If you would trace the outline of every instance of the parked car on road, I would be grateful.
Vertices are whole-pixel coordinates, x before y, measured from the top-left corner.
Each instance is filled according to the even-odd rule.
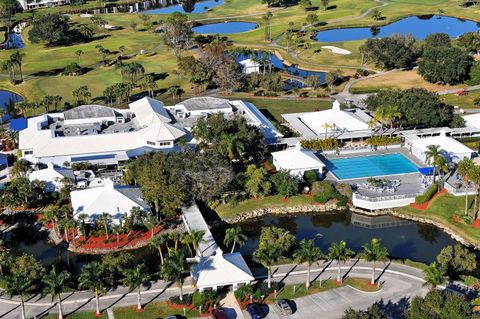
[[[252,319],[262,319],[263,317],[263,311],[261,305],[257,303],[251,303],[253,304],[249,304],[246,309],[248,313],[249,313]]]
[[[224,310],[222,309],[215,309],[212,314],[215,319],[228,319],[228,318]]]
[[[281,299],[276,302],[277,307],[282,315],[291,315],[293,312],[293,310],[288,301],[284,299]]]

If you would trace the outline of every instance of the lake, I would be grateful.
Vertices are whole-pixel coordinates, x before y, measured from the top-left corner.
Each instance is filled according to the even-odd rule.
[[[257,28],[257,24],[248,22],[223,22],[219,23],[215,23],[202,25],[192,28],[192,32],[199,34],[232,34],[244,32],[253,30]]]
[[[407,221],[388,216],[371,217],[348,212],[338,212],[336,213],[322,213],[310,215],[302,215],[290,217],[269,216],[259,220],[253,220],[240,224],[242,229],[248,240],[244,246],[237,250],[249,257],[257,247],[261,228],[265,226],[277,226],[285,229],[295,235],[297,241],[304,239],[315,239],[315,243],[326,253],[330,244],[344,239],[350,248],[358,252],[362,250],[362,245],[374,238],[380,238],[383,244],[387,247],[392,258],[406,258],[416,261],[427,263],[432,262],[443,247],[456,243],[450,236],[435,226]]]
[[[208,0],[204,1],[185,3],[185,5],[179,4],[151,10],[144,11],[141,13],[148,14],[170,14],[175,12],[186,13],[192,13],[194,14],[199,13],[203,13],[214,7],[218,6],[224,3],[224,0]]]
[[[0,107],[2,108],[6,108],[6,106],[12,103],[14,104],[23,100],[22,97],[12,92],[3,90],[0,90]],[[4,115],[3,120],[7,119],[9,117],[6,115]]]
[[[453,39],[465,33],[478,31],[479,27],[477,23],[472,21],[449,17],[433,15],[434,16],[415,16],[406,18],[381,27],[349,28],[336,29],[321,31],[316,34],[316,40],[322,42],[338,42],[358,40],[364,40],[370,38],[380,38],[390,36],[394,34],[411,34],[422,41],[428,34],[440,32],[449,34]]]

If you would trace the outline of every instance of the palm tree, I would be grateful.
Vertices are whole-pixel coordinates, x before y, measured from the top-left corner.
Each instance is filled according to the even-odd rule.
[[[98,262],[93,262],[84,266],[81,273],[79,277],[79,288],[86,288],[95,293],[96,309],[96,314],[100,316],[99,297],[99,293],[106,288],[106,283],[105,279],[106,275],[104,267]]]
[[[241,156],[245,150],[245,146],[243,142],[234,134],[224,134],[221,139],[217,146],[218,149],[220,153],[224,154],[226,156],[231,160],[233,160]]]
[[[109,213],[104,213],[106,212],[102,213],[98,219],[98,222],[103,225],[106,235],[106,239],[109,240],[109,227],[112,221],[112,218]]]
[[[23,58],[25,57],[25,53],[21,53],[20,51],[17,51],[11,55],[10,58],[14,66],[18,67],[19,72],[20,76],[20,82],[23,82],[23,78],[22,67]]]
[[[54,96],[53,95],[52,100],[54,106],[54,110],[57,111],[58,104],[61,102],[62,98],[63,97],[56,95],[58,96]]]
[[[164,280],[176,283],[180,290],[180,300],[183,300],[183,292],[184,274],[189,270],[184,254],[181,250],[176,251],[170,251],[169,256],[165,260],[164,264],[161,267],[160,271],[160,275]]]
[[[4,61],[3,61],[0,68],[1,68],[2,71],[8,71],[9,73],[9,78],[11,83],[14,84],[15,82],[15,70],[13,62],[9,59]]]
[[[43,278],[43,282],[45,286],[47,291],[49,292],[52,297],[52,303],[56,296],[57,297],[58,311],[59,312],[58,317],[59,319],[63,319],[63,315],[61,299],[61,294],[67,286],[69,279],[70,281],[71,274],[66,271],[61,271],[63,272],[58,273],[54,265],[51,270],[49,275],[48,275]]]
[[[89,218],[89,215],[85,213],[81,213],[76,217],[78,224],[77,228],[79,233],[83,235],[84,239],[86,239],[86,222]]]
[[[343,264],[351,258],[354,254],[352,250],[348,248],[346,242],[342,240],[343,241],[337,242],[335,242],[330,245],[328,254],[328,258],[332,260],[337,260],[337,281],[338,283],[342,283],[341,271],[341,266],[342,262]]]
[[[199,231],[191,230],[189,233],[185,234],[184,238],[186,239],[187,245],[191,244],[196,255],[197,254],[202,255],[202,253],[199,249],[199,244],[203,242],[205,242],[202,237],[206,234],[205,233],[204,231]]]
[[[231,253],[233,253],[236,245],[237,244],[241,247],[242,247],[247,239],[247,236],[242,233],[242,231],[241,227],[237,226],[226,229],[225,233],[224,244],[227,246],[232,245]]]
[[[29,277],[21,275],[12,275],[6,282],[6,289],[7,294],[11,296],[18,295],[20,299],[21,317],[22,319],[26,319],[25,312],[24,299],[26,294],[32,285],[32,281]]]
[[[427,148],[424,153],[425,157],[426,163],[433,166],[434,168],[434,181],[435,183],[436,175],[440,165],[444,164],[441,159],[443,159],[442,155],[440,154],[444,152],[444,150],[440,148],[440,145],[428,145]]]
[[[15,104],[15,108],[17,112],[21,113],[24,118],[27,118],[27,111],[31,104],[25,101],[20,101],[22,102],[18,102]]]
[[[95,33],[93,28],[90,25],[86,24],[82,24],[78,26],[78,32],[84,37],[89,39],[93,37],[94,33]]]
[[[164,234],[160,234],[162,235],[157,235],[151,238],[150,243],[150,244],[158,249],[160,257],[161,265],[165,264],[164,263],[164,260],[162,247],[168,240],[168,235]]]
[[[472,160],[468,158],[464,158],[458,163],[457,168],[457,173],[461,176],[463,185],[465,189],[465,204],[464,213],[467,217],[468,213],[468,187],[472,173],[474,169],[474,165]]]
[[[144,264],[140,264],[131,269],[125,269],[123,272],[124,278],[122,281],[123,285],[125,285],[129,287],[131,291],[137,289],[137,310],[142,310],[141,297],[141,289],[142,285],[148,284],[150,280],[150,275],[146,272]]]
[[[154,95],[154,90],[158,88],[157,82],[155,80],[154,76],[153,76],[150,74],[146,75],[146,77],[145,75],[140,84],[140,88],[143,90],[147,90],[150,97],[153,97]]]
[[[432,262],[424,271],[425,275],[424,281],[425,280],[424,286],[431,286],[432,289],[435,289],[436,287],[445,283],[447,279],[446,276],[446,268],[437,266],[436,262]]]
[[[394,105],[388,104],[390,105],[385,105],[380,107],[375,111],[374,118],[383,123],[392,130],[396,119],[400,118],[403,115],[398,111],[398,107]]]
[[[123,230],[123,229],[122,225],[118,224],[115,224],[111,226],[111,230],[116,236],[117,247],[119,246],[120,240],[120,234],[122,234]]]
[[[272,274],[271,268],[274,264],[280,255],[280,250],[276,247],[267,242],[265,245],[260,246],[254,251],[253,256],[253,260],[261,264],[267,269],[267,278],[268,288],[271,288],[271,272]]]
[[[182,234],[180,232],[176,231],[173,231],[168,234],[170,240],[174,242],[174,250],[177,251],[178,247],[178,243],[181,239],[182,238]]]
[[[372,262],[372,270],[371,285],[375,285],[375,278],[376,262],[380,261],[384,262],[388,260],[388,249],[381,246],[381,240],[377,238],[373,238],[370,242],[362,246],[363,247],[363,251],[360,256],[368,262]]]
[[[307,272],[306,285],[307,290],[310,286],[310,273],[311,265],[319,260],[323,255],[323,253],[320,248],[316,247],[315,246],[314,240],[307,240],[303,239],[300,243],[299,249],[295,252],[294,256],[298,264],[306,263],[307,267]]]
[[[178,99],[176,98],[179,97],[183,91],[179,86],[172,86],[167,89],[167,93],[171,95],[174,102]]]
[[[76,54],[78,61],[79,66],[81,62],[80,58],[84,53],[84,51],[80,49],[78,50],[77,51],[76,49],[75,56]]]
[[[272,36],[271,27],[271,21],[273,17],[273,16],[272,12],[268,11],[265,15],[262,16],[262,19],[264,23],[265,31],[264,40],[267,41],[271,41]]]

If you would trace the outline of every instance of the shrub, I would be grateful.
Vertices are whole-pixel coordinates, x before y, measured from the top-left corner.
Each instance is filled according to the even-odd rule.
[[[320,139],[302,140],[300,143],[302,147],[316,151],[329,150],[334,150],[339,149],[340,145],[338,140],[333,138],[329,138],[325,139]]]
[[[312,197],[314,201],[321,203],[325,203],[332,199],[336,198],[336,191],[332,184],[329,183],[324,181],[317,181],[312,184]]]
[[[400,144],[401,143],[401,139],[400,137],[380,136],[374,136],[365,140],[366,144],[370,145],[371,146],[384,146],[396,144]]]
[[[418,204],[422,204],[428,201],[437,193],[438,189],[438,185],[439,184],[435,183],[422,195],[420,195],[415,198],[415,203]]]
[[[177,305],[191,305],[192,303],[192,294],[186,294],[184,295],[183,296],[183,301],[182,299],[181,301],[179,296],[174,296],[169,298],[170,302]]]
[[[309,170],[304,172],[303,179],[310,185],[317,181],[317,175],[316,171],[312,170]]]
[[[241,285],[234,293],[235,297],[240,300],[246,300],[244,299],[254,294],[254,290],[252,286],[250,285]]]
[[[352,195],[353,193],[351,185],[347,183],[340,183],[335,186],[335,187],[338,192],[342,195],[348,198],[352,198]]]

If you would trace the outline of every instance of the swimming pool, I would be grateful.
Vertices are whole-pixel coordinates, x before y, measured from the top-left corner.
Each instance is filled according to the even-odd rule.
[[[335,159],[328,160],[326,164],[328,170],[334,174],[339,180],[373,177],[402,174],[413,173],[418,172],[418,167],[406,157],[403,154],[397,153],[392,154],[365,156]]]

